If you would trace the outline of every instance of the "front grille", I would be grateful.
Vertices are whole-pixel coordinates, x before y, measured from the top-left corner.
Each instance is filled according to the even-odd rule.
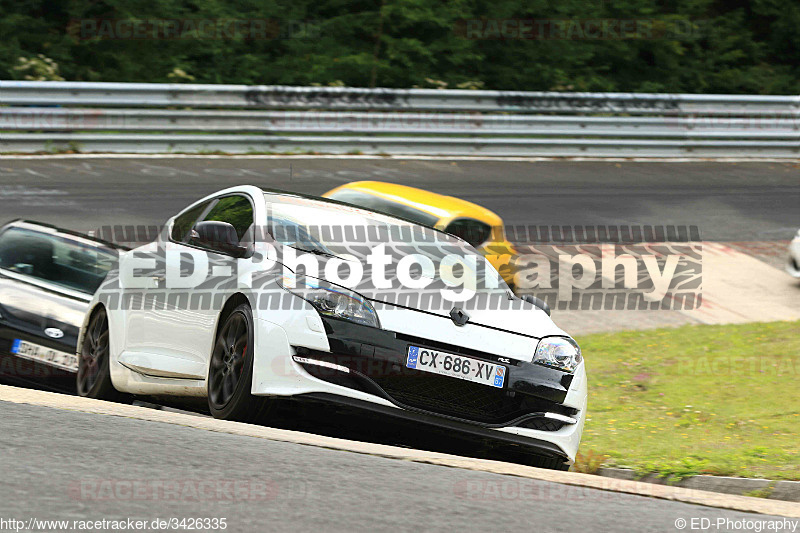
[[[512,420],[529,412],[525,405],[525,399],[520,395],[511,396],[503,390],[449,377],[415,371],[393,376],[376,376],[372,378],[385,392],[399,403],[412,407],[445,415],[486,423],[499,423]]]

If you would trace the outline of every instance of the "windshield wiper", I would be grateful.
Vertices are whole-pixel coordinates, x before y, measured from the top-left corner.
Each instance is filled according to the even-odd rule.
[[[316,255],[331,257],[339,257],[331,252],[326,251],[316,248],[306,248],[294,246],[289,246],[297,250],[309,253]]]

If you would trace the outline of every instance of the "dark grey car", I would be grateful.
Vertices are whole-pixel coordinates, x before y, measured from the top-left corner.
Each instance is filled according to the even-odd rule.
[[[0,227],[0,376],[11,381],[31,382],[60,389],[73,388],[77,369],[76,345],[79,331],[92,296],[117,261],[119,248],[109,243],[84,235],[44,224],[27,221],[14,221]]]

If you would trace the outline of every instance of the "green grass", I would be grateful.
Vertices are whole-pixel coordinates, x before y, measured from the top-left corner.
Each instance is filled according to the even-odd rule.
[[[583,456],[591,452],[608,456],[603,465],[633,468],[642,474],[653,473],[678,479],[701,474],[800,480],[800,321],[720,326],[688,326],[679,328],[590,335],[578,338],[585,357],[589,379],[589,405],[587,421],[580,450]]]

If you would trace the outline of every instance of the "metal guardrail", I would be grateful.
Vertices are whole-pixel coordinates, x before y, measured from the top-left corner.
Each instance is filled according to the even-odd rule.
[[[356,88],[0,81],[0,120],[0,152],[54,151],[63,149],[118,152],[290,152],[295,151],[462,155],[701,157],[800,157],[800,96],[781,96],[591,93],[563,93],[410,89],[370,89]]]
[[[275,133],[329,133],[396,134],[579,136],[651,138],[656,137],[679,138],[751,138],[800,139],[800,119],[774,117],[769,119],[716,117],[711,120],[705,117],[606,117],[446,113],[414,113],[291,111],[282,112],[229,110],[223,111],[189,110],[29,108],[0,108],[0,130],[85,131],[262,132]]]

